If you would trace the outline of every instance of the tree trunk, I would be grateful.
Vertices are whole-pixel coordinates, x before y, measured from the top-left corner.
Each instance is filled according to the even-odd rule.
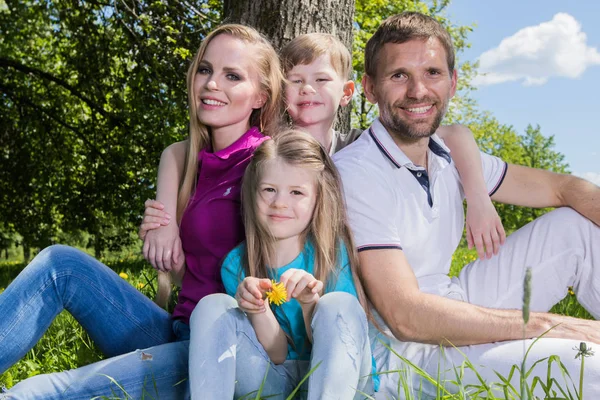
[[[224,23],[239,23],[253,27],[266,36],[277,50],[300,34],[319,32],[330,33],[338,37],[352,53],[353,27],[355,0],[224,0]],[[336,129],[347,133],[350,128],[350,106],[339,109]]]

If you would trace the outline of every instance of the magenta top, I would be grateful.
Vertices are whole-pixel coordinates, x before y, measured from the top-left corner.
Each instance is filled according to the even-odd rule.
[[[173,318],[180,319],[188,323],[192,311],[200,299],[207,295],[224,291],[220,270],[222,259],[245,238],[241,212],[241,184],[243,175],[256,148],[269,137],[261,134],[254,126],[230,146],[214,153],[208,148],[201,150],[198,157],[198,179],[196,189],[182,217],[180,228],[180,236],[187,266],[183,279],[178,301],[173,313]]]

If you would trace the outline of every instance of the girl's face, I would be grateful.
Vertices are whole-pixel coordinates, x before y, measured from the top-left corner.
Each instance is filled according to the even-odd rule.
[[[263,226],[267,227],[276,239],[280,240],[297,237],[304,231],[311,221],[316,202],[317,193],[316,174],[313,170],[290,165],[278,159],[274,159],[265,164],[262,172],[262,176],[258,186],[257,201],[258,217]]]
[[[227,34],[220,34],[212,39],[206,48],[204,56],[199,62],[197,72],[194,78],[193,88],[199,121],[205,125],[211,127],[214,134],[220,130],[239,130],[240,134],[249,129],[249,118],[253,110],[262,107],[266,100],[266,95],[260,91],[260,82],[258,73],[253,65],[255,47]]]

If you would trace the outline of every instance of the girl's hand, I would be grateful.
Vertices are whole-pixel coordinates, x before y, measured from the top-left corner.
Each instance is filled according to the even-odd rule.
[[[506,235],[502,223],[493,204],[489,196],[482,196],[475,199],[467,199],[466,235],[469,249],[475,247],[480,259],[486,259],[498,254],[501,245],[505,243]]]
[[[147,199],[145,203],[145,209],[143,218],[138,234],[141,240],[145,240],[146,234],[150,231],[169,224],[171,216],[164,211],[164,205],[160,202],[156,200]]]
[[[302,305],[312,304],[318,302],[320,294],[323,289],[323,283],[315,278],[314,276],[306,271],[298,269],[290,269],[281,275],[280,281],[285,285],[289,299],[294,298]]]
[[[238,307],[243,311],[250,314],[264,313],[266,310],[265,300],[264,300],[266,292],[271,289],[271,279],[261,279],[253,277],[246,277],[238,286],[235,297],[238,303]]]

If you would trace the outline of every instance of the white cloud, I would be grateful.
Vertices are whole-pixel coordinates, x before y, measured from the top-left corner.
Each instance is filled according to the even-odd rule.
[[[551,21],[524,28],[513,35],[502,40],[498,47],[485,51],[479,58],[480,66],[479,71],[481,75],[475,78],[474,83],[478,85],[490,85],[510,81],[522,81],[524,85],[543,85],[552,77],[579,78],[589,66],[600,65],[600,52],[595,48],[587,45],[587,35],[581,31],[581,25],[574,17],[565,13],[557,13]]]
[[[574,174],[589,181],[599,186],[600,186],[600,173],[594,172],[587,172],[583,173],[576,173]]]

